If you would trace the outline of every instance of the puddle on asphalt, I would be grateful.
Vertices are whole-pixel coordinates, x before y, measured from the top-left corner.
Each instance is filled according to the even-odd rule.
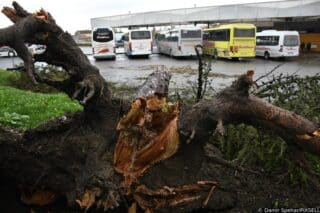
[[[101,73],[106,80],[113,83],[119,87],[139,87],[146,79],[148,75],[155,71],[159,70],[163,70],[171,72],[172,76],[170,84],[170,90],[192,90],[192,85],[197,82],[197,75],[198,71],[197,68],[190,66],[166,66],[155,64],[156,65],[122,66],[118,66],[112,65],[108,66],[108,69],[101,70]],[[232,74],[230,75],[222,73],[216,72],[214,70],[209,73],[208,88],[215,88],[215,90],[219,90],[230,84],[240,74]]]

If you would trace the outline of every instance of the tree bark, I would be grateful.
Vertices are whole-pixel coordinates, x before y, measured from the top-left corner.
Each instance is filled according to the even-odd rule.
[[[26,69],[31,79],[49,84],[76,99],[84,105],[84,112],[65,116],[48,122],[35,129],[23,131],[7,127],[0,126],[0,165],[1,175],[14,181],[22,187],[23,200],[30,204],[47,204],[53,201],[52,195],[66,197],[70,206],[79,206],[84,209],[96,207],[108,210],[120,211],[120,206],[132,205],[132,209],[138,208],[146,211],[181,212],[188,212],[199,209],[223,210],[231,209],[235,211],[245,208],[254,210],[264,203],[270,204],[273,200],[269,195],[280,196],[285,194],[308,205],[317,205],[317,200],[312,193],[308,198],[299,197],[296,189],[287,189],[283,193],[284,185],[271,190],[274,179],[236,166],[228,166],[217,149],[207,141],[217,127],[221,133],[224,124],[235,123],[243,123],[262,126],[274,132],[286,140],[289,145],[297,146],[306,151],[320,155],[320,130],[317,124],[291,112],[275,106],[249,94],[249,88],[254,83],[252,70],[242,75],[231,85],[209,100],[203,100],[192,106],[168,103],[167,97],[170,74],[157,72],[149,76],[146,82],[138,92],[136,100],[131,103],[131,107],[117,98],[113,98],[106,82],[73,40],[71,35],[57,26],[52,16],[43,10],[33,14],[27,12],[21,6],[14,2],[14,8],[4,8],[3,13],[14,22],[13,26],[0,30],[0,43],[12,46],[24,61]],[[33,70],[33,61],[41,61],[63,67],[70,76],[66,81],[58,82],[40,78]],[[34,58],[25,50],[24,42],[43,44],[47,47],[45,53]],[[41,188],[41,202],[35,198]],[[32,191],[26,196],[25,190]]]

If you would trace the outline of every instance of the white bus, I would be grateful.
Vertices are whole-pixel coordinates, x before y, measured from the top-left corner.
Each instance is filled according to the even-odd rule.
[[[93,57],[96,59],[106,59],[110,58],[111,59],[115,59],[116,56],[115,51],[115,36],[114,32],[112,28],[106,27],[104,28],[94,28],[92,31],[92,45]]]
[[[152,52],[152,34],[150,30],[131,30],[123,36],[124,44],[124,50],[127,56],[136,56],[141,55],[148,56],[153,53]]]
[[[256,35],[256,56],[262,56],[266,59],[272,58],[287,57],[294,57],[299,56],[299,50],[300,42],[299,33],[296,31],[286,31],[268,30],[264,30],[266,31],[258,32]]]
[[[157,36],[157,41],[158,49],[159,53],[165,54],[174,57],[193,56],[197,55],[196,54],[194,47],[197,45],[202,45],[202,30],[199,28],[194,28],[196,27],[192,28],[181,28],[163,32],[160,32]]]

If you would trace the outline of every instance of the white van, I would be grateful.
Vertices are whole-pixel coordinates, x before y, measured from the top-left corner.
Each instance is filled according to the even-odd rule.
[[[150,30],[131,30],[123,36],[124,44],[124,50],[126,54],[126,55],[131,56],[145,55],[146,56],[152,54],[152,34]]]
[[[109,59],[107,58],[115,59],[116,55],[115,50],[115,35],[113,30],[109,27],[106,27],[102,28],[94,28],[92,31],[92,45],[93,57],[96,59]]]
[[[299,52],[300,40],[299,33],[296,31],[284,31],[270,30],[266,30],[261,32],[256,33],[256,56],[262,56],[266,59],[272,58],[287,57],[294,57],[299,56]]]
[[[32,55],[41,54],[43,54],[45,52],[46,48],[46,46],[44,45],[30,44],[28,45],[27,46],[27,47],[29,51]]]
[[[197,55],[196,54],[194,47],[197,45],[202,45],[202,31],[200,28],[192,27],[190,28],[181,28],[168,31],[160,32],[157,36],[157,41],[158,49],[159,53],[165,54],[174,57],[193,56]]]
[[[0,57],[13,57],[17,56],[17,54],[14,49],[8,46],[0,46]]]

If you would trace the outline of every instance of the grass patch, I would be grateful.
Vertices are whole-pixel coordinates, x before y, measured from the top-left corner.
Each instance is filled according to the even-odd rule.
[[[82,110],[82,107],[77,102],[70,99],[67,95],[60,93],[45,94],[37,92],[22,90],[23,89],[29,89],[29,83],[26,88],[23,88],[23,83],[25,76],[18,72],[11,72],[0,70],[0,124],[5,125],[26,129],[29,128],[34,128],[46,121],[60,116],[68,112],[73,112]],[[40,90],[44,88],[40,85],[31,90]]]
[[[34,92],[49,93],[57,93],[58,91],[54,88],[45,84],[40,83],[36,85],[33,84],[24,72],[13,71],[9,71],[1,70],[0,68],[0,85],[3,86],[8,86],[13,87],[18,89],[34,91]],[[57,75],[57,80],[61,80],[61,76]]]
[[[0,85],[5,86],[12,86],[14,81],[18,81],[18,78],[19,80],[21,76],[19,72],[11,72],[3,70],[0,69]]]

